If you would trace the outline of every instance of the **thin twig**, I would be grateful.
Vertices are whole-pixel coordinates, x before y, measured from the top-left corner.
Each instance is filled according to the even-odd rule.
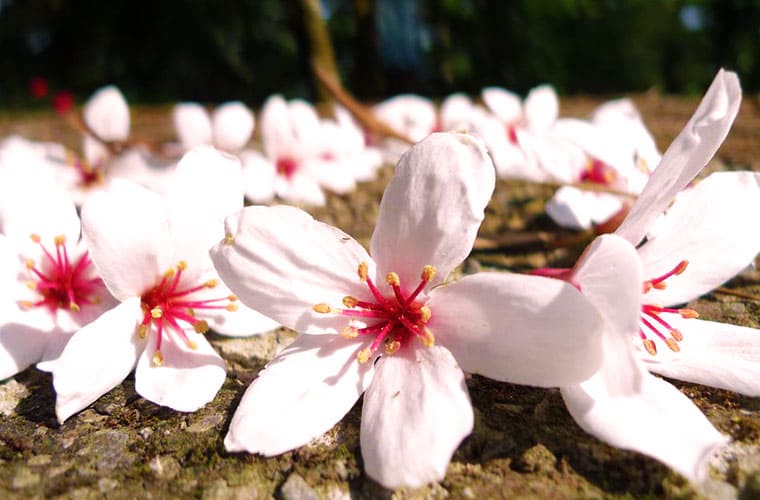
[[[317,67],[315,72],[319,80],[329,91],[338,102],[351,112],[358,122],[371,131],[385,137],[394,138],[413,145],[414,141],[375,116],[372,110],[359,102],[337,81],[329,74],[321,68]]]
[[[713,293],[716,293],[733,296],[746,299],[755,301],[760,303],[760,296],[740,291],[736,290],[729,289],[724,287],[719,287],[715,289],[714,288]]]

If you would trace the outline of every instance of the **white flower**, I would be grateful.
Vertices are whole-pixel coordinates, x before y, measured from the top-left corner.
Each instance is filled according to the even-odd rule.
[[[361,445],[366,472],[386,487],[415,486],[441,479],[456,447],[472,429],[473,417],[462,370],[506,381],[543,386],[567,385],[585,379],[599,367],[601,318],[573,287],[561,281],[503,273],[480,273],[450,284],[444,279],[469,253],[495,183],[494,169],[480,141],[462,134],[433,134],[409,150],[401,159],[383,197],[369,255],[360,244],[336,228],[316,221],[303,211],[290,207],[249,207],[226,220],[226,239],[212,250],[212,259],[220,274],[244,303],[304,334],[282,352],[265,369],[247,391],[233,418],[225,443],[228,450],[275,455],[303,445],[336,424],[364,392]]]
[[[75,334],[57,361],[50,366],[57,395],[56,412],[61,423],[118,384],[134,369],[136,391],[150,401],[182,411],[194,411],[212,399],[225,379],[225,364],[202,334],[210,327],[223,334],[244,335],[272,329],[276,323],[236,303],[236,299],[218,278],[208,257],[208,247],[221,236],[223,218],[241,207],[243,202],[239,161],[209,148],[200,148],[187,154],[178,165],[173,188],[163,197],[127,181],[114,181],[107,190],[94,194],[82,209],[83,232],[95,266],[109,290],[121,303]]]
[[[0,380],[11,376],[32,364],[56,359],[73,333],[116,304],[95,271],[85,245],[80,240],[80,222],[73,203],[66,193],[47,178],[38,176],[34,169],[28,171],[14,166],[0,165],[0,284]]]
[[[413,94],[400,94],[387,99],[375,105],[372,110],[376,117],[398,132],[407,137],[413,142],[417,142],[439,129],[438,117],[434,104],[427,98]],[[395,164],[408,147],[407,143],[394,138],[384,138],[377,144],[382,152],[384,161],[390,164]]]

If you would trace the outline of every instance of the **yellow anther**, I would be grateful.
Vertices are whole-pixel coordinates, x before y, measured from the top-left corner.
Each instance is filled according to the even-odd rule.
[[[238,305],[236,304],[228,304],[225,308],[226,310],[230,312],[234,312],[238,310]]]
[[[679,314],[684,318],[688,319],[699,318],[699,314],[696,310],[684,308],[679,310]]]
[[[163,315],[163,311],[161,307],[157,306],[152,309],[151,309],[150,313],[152,318],[157,319],[161,318]]]
[[[26,282],[26,287],[32,290],[36,290],[37,288],[37,283],[33,281],[30,281]]]
[[[148,329],[147,325],[142,324],[138,326],[137,331],[138,336],[140,339],[144,339],[147,337]]]
[[[427,323],[431,317],[432,313],[431,309],[427,306],[422,306],[419,311],[420,311],[420,319],[423,323]]]
[[[371,350],[368,348],[367,348],[360,350],[357,354],[357,359],[359,363],[363,364],[367,362],[370,358],[371,354]]]
[[[650,355],[655,356],[657,353],[655,342],[650,339],[642,339],[642,342],[646,350]]]
[[[178,269],[183,271],[186,270],[188,265],[187,264],[185,261],[180,261],[177,266]]]
[[[156,350],[154,354],[152,359],[154,364],[157,366],[162,366],[164,361],[163,354],[159,351],[161,350]]]
[[[400,341],[393,339],[395,340],[390,340],[386,342],[384,347],[384,351],[387,355],[391,355],[398,351],[401,345]]]
[[[199,320],[193,324],[194,331],[201,334],[206,333],[209,329],[209,327],[207,321],[203,320]]]
[[[207,288],[213,288],[217,286],[218,286],[218,280],[214,279],[209,279],[211,280],[207,280],[204,284]]]
[[[30,309],[34,307],[34,303],[31,301],[20,301],[19,304],[22,309]]]
[[[315,305],[314,304],[313,309],[315,312],[324,314],[332,312],[332,309],[328,304],[324,303],[319,303]]]
[[[603,174],[603,175],[605,182],[609,184],[615,180],[615,175],[613,171],[609,170],[605,170]]]
[[[236,295],[232,294],[231,293],[228,297],[228,300],[232,302],[234,302],[238,300],[238,297]]]
[[[195,310],[192,307],[188,307],[187,310],[187,312],[189,315],[194,317],[196,313],[195,314]]]
[[[230,234],[226,234],[224,240],[224,244],[228,246],[234,245],[235,239],[234,235]]]
[[[659,290],[663,290],[666,289],[667,286],[664,280],[660,282],[653,284],[651,284],[652,287]]]
[[[358,329],[354,327],[349,325],[349,326],[344,327],[341,332],[341,334],[344,338],[351,339],[356,338],[358,335]]]
[[[28,269],[32,270],[35,266],[35,261],[32,259],[26,259],[25,261],[25,265],[27,268]]]
[[[683,335],[679,330],[675,329],[671,329],[669,333],[670,333],[672,337],[675,341],[679,342],[683,340]]]
[[[421,279],[428,282],[433,280],[437,272],[436,268],[434,266],[430,265],[425,265],[423,268],[421,275]]]
[[[360,281],[364,282],[367,280],[368,276],[368,266],[366,262],[361,262],[358,266],[358,270],[357,271]]]
[[[187,346],[191,349],[193,350],[197,349],[197,343],[191,340],[188,340],[187,342]]]
[[[426,328],[424,328],[424,334],[420,339],[420,340],[425,347],[431,347],[435,344],[435,340],[434,336],[430,330]]]
[[[679,275],[683,273],[686,269],[690,261],[686,260],[682,260],[677,266],[674,271],[674,275]]]
[[[399,286],[400,284],[400,279],[396,272],[389,272],[386,276],[386,282],[388,285],[395,286]]]
[[[358,299],[355,298],[351,296],[346,296],[342,299],[342,303],[348,308],[355,308],[358,303]]]
[[[60,246],[65,245],[66,241],[66,239],[65,235],[59,235],[54,238],[54,242],[56,246]]]
[[[69,307],[72,312],[78,312],[80,311],[80,307],[77,303],[73,302],[70,302]]]
[[[30,238],[34,243],[38,243],[41,241],[41,237],[37,234],[34,233],[30,234]]]
[[[163,276],[167,278],[171,278],[176,274],[176,270],[173,268],[171,268],[164,272]]]
[[[680,348],[678,344],[674,339],[669,337],[665,339],[665,344],[669,347],[671,351],[675,352],[679,352]]]

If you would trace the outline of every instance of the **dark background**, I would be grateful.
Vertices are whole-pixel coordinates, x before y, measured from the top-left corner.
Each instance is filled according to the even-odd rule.
[[[500,85],[521,93],[538,83],[550,82],[563,94],[607,94],[655,89],[670,93],[701,93],[721,65],[739,72],[744,90],[758,90],[760,79],[760,1],[741,0],[321,0],[324,16],[332,38],[338,64],[345,85],[362,99],[377,99],[401,92],[415,92],[439,98],[457,90],[475,94],[485,85]],[[28,81],[38,75],[48,80],[51,92],[70,89],[79,102],[98,86],[113,82],[122,88],[130,102],[157,103],[190,100],[212,102],[239,98],[255,106],[274,92],[314,99],[298,0],[151,0],[0,0],[0,108],[42,106],[28,95]]]

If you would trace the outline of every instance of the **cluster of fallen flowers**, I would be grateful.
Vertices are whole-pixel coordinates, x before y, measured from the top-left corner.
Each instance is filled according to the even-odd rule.
[[[755,329],[699,320],[694,310],[675,307],[712,290],[751,264],[760,249],[760,234],[748,223],[760,207],[760,177],[752,172],[720,172],[691,184],[725,138],[738,111],[742,93],[735,73],[721,71],[684,129],[660,159],[638,117],[621,111],[621,102],[602,107],[594,118],[612,124],[607,130],[583,121],[559,121],[547,87],[538,89],[522,104],[504,91],[489,89],[483,96],[490,112],[459,95],[448,98],[438,114],[425,114],[417,104],[382,103],[376,112],[418,142],[402,154],[382,199],[369,253],[349,235],[290,205],[244,205],[244,196],[259,204],[277,198],[300,203],[324,203],[324,188],[343,193],[373,174],[383,157],[395,154],[398,143],[367,149],[364,134],[345,110],[338,109],[335,120],[321,119],[307,103],[272,97],[261,112],[263,152],[246,149],[255,125],[253,114],[241,103],[226,103],[209,114],[197,104],[182,104],[173,113],[181,141],[170,148],[186,152],[176,166],[161,166],[140,146],[123,147],[129,135],[129,110],[116,88],[102,89],[84,108],[84,123],[98,138],[87,137],[81,159],[57,145],[8,138],[0,149],[0,375],[9,378],[30,365],[52,373],[58,419],[62,423],[135,372],[135,390],[147,400],[181,411],[195,411],[213,399],[225,379],[225,363],[202,334],[211,329],[223,335],[247,336],[284,326],[302,334],[267,365],[243,396],[224,440],[226,450],[275,455],[301,446],[332,428],[364,393],[360,443],[365,472],[386,487],[416,486],[442,479],[454,451],[474,427],[464,373],[477,373],[499,381],[560,389],[571,415],[583,429],[611,444],[655,457],[696,483],[705,480],[710,456],[728,441],[682,392],[652,373],[760,396],[760,333]],[[482,271],[453,281],[450,274],[469,255],[498,175],[520,175],[519,168],[540,179],[614,181],[643,174],[639,195],[616,231],[593,240],[572,269],[536,269],[532,275]],[[572,197],[559,191],[552,206],[567,215]],[[610,134],[601,144],[593,136],[599,128]],[[453,128],[470,132],[429,133],[435,128]]]

